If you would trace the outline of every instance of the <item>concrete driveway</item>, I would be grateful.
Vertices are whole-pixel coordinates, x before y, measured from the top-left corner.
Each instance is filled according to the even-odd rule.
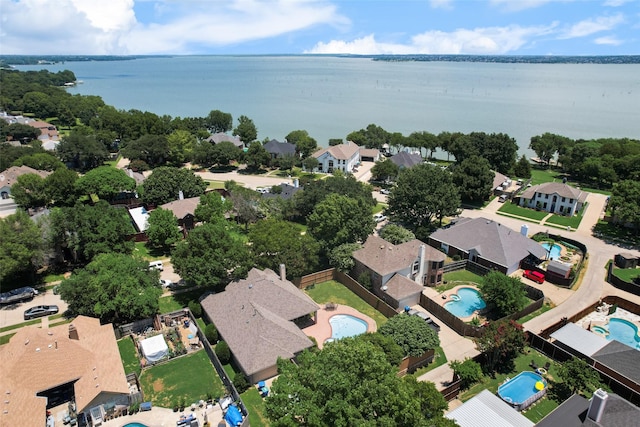
[[[52,290],[42,291],[30,301],[0,306],[0,327],[5,327],[25,322],[24,321],[24,311],[32,307],[40,305],[57,305],[59,308],[59,313],[64,313],[67,309],[67,304],[61,299],[59,295],[54,295]],[[48,327],[47,317],[43,317],[43,327]],[[14,334],[15,330],[5,332]]]

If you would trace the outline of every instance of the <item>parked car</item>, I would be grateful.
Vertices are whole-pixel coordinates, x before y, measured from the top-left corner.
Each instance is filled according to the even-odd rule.
[[[6,292],[0,294],[0,304],[8,304],[32,299],[34,296],[38,294],[38,291],[31,287],[23,287]]]
[[[523,275],[523,276],[540,284],[544,283],[545,279],[545,275],[537,271],[529,270],[524,270]]]
[[[507,196],[503,194],[504,195],[500,195],[498,200],[500,203],[504,203],[507,199]]]
[[[384,195],[386,195],[390,194],[390,190],[385,188],[384,188],[380,190],[380,193]]]
[[[156,269],[160,271],[163,271],[163,265],[162,261],[153,261],[149,263],[149,270]]]
[[[384,221],[388,218],[386,216],[381,213],[377,213],[373,215],[375,222],[379,223],[380,222]]]
[[[24,315],[24,320],[29,320],[35,318],[52,315],[58,313],[59,309],[57,305],[38,305],[40,306],[35,306],[25,310]]]
[[[164,288],[168,288],[172,287],[173,283],[170,279],[160,279],[159,281],[162,287]]]

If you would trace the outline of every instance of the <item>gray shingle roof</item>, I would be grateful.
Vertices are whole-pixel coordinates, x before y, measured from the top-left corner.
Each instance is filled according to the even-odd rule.
[[[591,357],[601,363],[623,375],[637,384],[640,384],[640,351],[614,340],[610,342],[595,353]]]
[[[547,253],[541,245],[525,236],[497,222],[484,218],[477,218],[470,220],[461,221],[446,229],[440,229],[433,233],[430,238],[467,252],[471,249],[475,249],[481,257],[501,266],[510,267],[531,254],[543,260]]]
[[[574,199],[582,202],[586,199],[587,193],[583,191],[564,183],[548,182],[531,187],[523,192],[520,197],[527,199],[532,199],[536,193],[547,194],[551,195],[556,194],[561,197],[565,197],[570,199]]]
[[[422,156],[416,153],[409,153],[402,151],[389,158],[392,162],[396,164],[400,168],[409,168],[423,162]]]
[[[280,142],[274,139],[264,144],[264,147],[267,152],[279,156],[286,156],[290,155],[291,156],[295,155],[296,145],[286,142]]]
[[[412,266],[419,255],[420,245],[425,245],[425,256],[428,261],[444,261],[446,257],[443,253],[417,239],[398,245],[394,245],[375,235],[371,235],[367,239],[362,248],[353,253],[353,258],[363,264],[376,273],[382,276],[399,271],[408,267]]]
[[[536,427],[626,427],[638,425],[638,420],[640,417],[640,409],[616,394],[608,393],[608,396],[603,414],[601,420],[597,423],[587,417],[590,401],[581,396],[575,394],[569,398],[537,424]]]
[[[240,148],[241,148],[245,147],[241,140],[237,137],[233,136],[230,136],[225,133],[221,132],[213,134],[208,138],[207,137],[207,141],[212,142],[215,144],[219,143],[223,141],[227,141],[231,142],[236,146]]]
[[[203,308],[229,346],[236,359],[246,374],[250,375],[275,365],[278,357],[291,358],[301,351],[312,346],[312,341],[291,321],[316,311],[320,308],[314,301],[288,281],[282,281],[274,271],[268,269],[261,271],[254,268],[249,273],[247,278],[233,282],[227,286],[224,292],[207,296],[201,303]]]

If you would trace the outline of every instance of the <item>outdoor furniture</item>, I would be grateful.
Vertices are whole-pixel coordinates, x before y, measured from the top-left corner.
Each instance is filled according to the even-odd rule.
[[[336,304],[332,302],[329,302],[325,304],[325,309],[328,310],[335,310],[337,308],[337,304]]]
[[[551,362],[546,362],[544,366],[544,369],[548,372],[551,365]]]

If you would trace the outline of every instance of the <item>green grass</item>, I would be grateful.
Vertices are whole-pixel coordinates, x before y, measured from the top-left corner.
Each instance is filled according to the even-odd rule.
[[[224,189],[225,187],[225,182],[223,181],[206,181],[208,185],[208,189]]]
[[[583,217],[585,211],[588,207],[588,205],[584,205],[582,209],[575,215],[571,217],[559,215],[555,214],[547,220],[546,219],[545,224],[551,223],[552,224],[556,224],[565,227],[569,226],[574,230],[578,228]]]
[[[388,205],[383,203],[377,203],[376,206],[374,206],[372,210],[372,214],[380,213],[381,212],[388,207]]]
[[[159,309],[160,313],[166,313],[176,311],[186,307],[187,307],[190,301],[198,302],[198,300],[207,290],[200,288],[195,289],[166,296],[161,297],[159,300]]]
[[[555,182],[553,181],[561,182],[564,176],[563,174],[555,170],[551,169],[540,169],[533,167],[531,170],[531,184],[536,185],[548,182]]]
[[[21,323],[7,326],[0,328],[0,333],[7,331],[21,328],[25,326],[41,323],[41,319],[34,319]]]
[[[60,281],[64,279],[64,273],[48,273],[50,274],[46,274],[43,278],[44,283],[48,283]]]
[[[144,259],[150,261],[158,260],[170,257],[170,252],[155,248],[151,248],[144,242],[136,242],[134,248],[134,254],[141,256]]]
[[[542,307],[535,311],[517,320],[518,323],[523,324],[528,321],[538,316],[551,309],[553,307],[549,304],[545,302]]]
[[[11,333],[6,335],[0,336],[0,345],[2,345],[7,344],[13,335],[15,335],[15,333]]]
[[[618,268],[614,268],[613,271],[613,275],[627,282],[631,283],[635,277],[636,277],[640,276],[640,269],[638,268],[622,269]]]
[[[514,215],[521,217],[530,219],[535,222],[538,222],[548,215],[548,212],[541,211],[537,211],[532,209],[521,207],[513,203],[506,202],[502,206],[498,211],[498,213],[502,213]]]
[[[206,400],[208,395],[219,397],[225,393],[224,387],[205,351],[201,350],[192,354],[174,359],[170,361],[144,370],[140,377],[141,386],[146,400],[152,401],[154,405],[167,408],[172,408],[178,405],[183,401],[187,406],[202,399]]]
[[[307,288],[306,291],[311,298],[318,304],[323,304],[330,302],[347,305],[372,318],[376,323],[378,328],[388,320],[383,314],[376,310],[363,300],[339,282],[335,281],[328,281],[316,285],[311,289]]]
[[[435,350],[434,360],[428,365],[424,367],[420,368],[413,373],[414,376],[418,377],[438,367],[447,363],[447,359],[445,353],[441,347],[437,347]]]
[[[636,246],[640,246],[640,233],[635,233],[631,230],[620,225],[614,224],[601,220],[594,226],[594,235],[605,240],[611,240]]]
[[[443,274],[443,279],[449,282],[454,281],[463,281],[474,282],[479,284],[483,282],[483,278],[479,275],[474,273],[467,270],[459,270]]]
[[[135,345],[131,337],[127,336],[127,337],[121,339],[117,342],[121,358],[124,368],[126,374],[134,372],[139,376],[141,371],[140,362],[135,347]]]
[[[269,421],[266,415],[265,407],[263,398],[260,395],[255,387],[250,387],[249,389],[241,394],[241,398],[249,413],[249,419],[251,427],[267,426],[269,425]]]

